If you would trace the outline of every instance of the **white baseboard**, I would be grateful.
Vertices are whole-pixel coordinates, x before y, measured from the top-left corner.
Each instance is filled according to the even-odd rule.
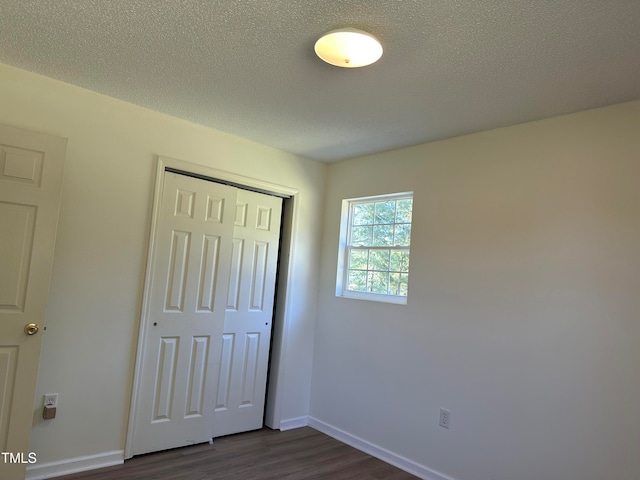
[[[39,464],[37,463],[27,467],[26,480],[38,480],[51,478],[78,472],[91,470],[104,467],[118,465],[124,463],[124,450],[117,450],[93,455],[78,457],[57,461]]]
[[[308,419],[307,415],[302,417],[299,417],[291,419],[283,420],[280,423],[279,430],[284,431],[303,427],[308,425]]]
[[[309,426],[336,439],[383,461],[419,477],[425,480],[456,480],[454,479],[383,448],[326,423],[313,417],[308,416],[308,426]]]

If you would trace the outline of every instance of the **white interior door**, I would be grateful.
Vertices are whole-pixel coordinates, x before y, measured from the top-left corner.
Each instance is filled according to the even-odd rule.
[[[230,277],[222,342],[222,356],[215,408],[214,427],[214,437],[261,428],[263,424],[266,378],[268,366],[280,232],[282,198],[243,190],[238,190],[237,209],[233,237],[233,246]]]
[[[27,455],[33,418],[35,392],[47,300],[53,257],[67,140],[0,125],[0,451]],[[25,464],[7,462],[0,458],[0,477],[4,480],[22,480],[25,475]]]
[[[145,321],[146,334],[143,346],[141,376],[132,441],[132,455],[139,454],[208,441],[212,437],[215,401],[221,354],[220,347],[223,331],[236,205],[237,188],[172,173],[165,172],[160,211],[157,218],[156,245],[151,276],[149,311]]]

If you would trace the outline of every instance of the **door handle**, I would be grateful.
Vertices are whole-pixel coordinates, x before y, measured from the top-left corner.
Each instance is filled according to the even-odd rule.
[[[39,326],[35,323],[30,323],[24,326],[24,332],[28,335],[32,335],[36,334],[39,330]]]

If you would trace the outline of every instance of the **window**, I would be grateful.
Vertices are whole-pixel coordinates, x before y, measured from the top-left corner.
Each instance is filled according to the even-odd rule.
[[[342,214],[341,236],[336,295],[346,297],[406,304],[407,299],[413,195],[410,193],[399,194],[344,200]]]

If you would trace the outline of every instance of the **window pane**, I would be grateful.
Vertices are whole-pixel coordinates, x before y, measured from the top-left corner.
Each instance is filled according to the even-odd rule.
[[[380,272],[369,272],[369,277],[368,288],[367,290],[373,293],[386,294],[388,293],[388,280],[389,274]]]
[[[406,274],[400,274],[399,287],[399,291],[398,295],[405,296],[407,296],[408,284],[408,275]]]
[[[393,295],[407,296],[407,274],[390,273],[390,289],[389,293]]]
[[[393,272],[409,272],[409,251],[391,251],[390,266],[389,270]]]
[[[400,289],[400,274],[398,273],[391,273],[390,276],[389,289],[389,293],[393,295],[399,295]]]
[[[393,224],[395,217],[395,201],[388,201],[384,202],[375,202],[375,215],[374,224]]]
[[[352,232],[351,245],[360,246],[370,246],[372,242],[372,226],[353,226]]]
[[[367,281],[367,271],[348,271],[348,290],[355,291],[366,291]]]
[[[369,256],[369,262],[368,269],[371,270],[385,271],[385,272],[389,270],[389,250],[371,250]]]
[[[363,204],[358,204],[354,205],[353,212],[353,225],[369,225],[373,224],[374,210],[374,203],[365,203]]]
[[[412,217],[412,199],[408,199],[402,200],[397,201],[396,214],[396,223],[411,223]]]
[[[351,250],[350,255],[348,269],[359,269],[366,270],[368,262],[368,250]]]
[[[395,224],[395,230],[394,245],[401,246],[409,246],[410,244],[411,228],[411,224]]]
[[[373,228],[373,246],[392,246],[394,238],[393,237],[394,229],[393,225],[374,225]]]

